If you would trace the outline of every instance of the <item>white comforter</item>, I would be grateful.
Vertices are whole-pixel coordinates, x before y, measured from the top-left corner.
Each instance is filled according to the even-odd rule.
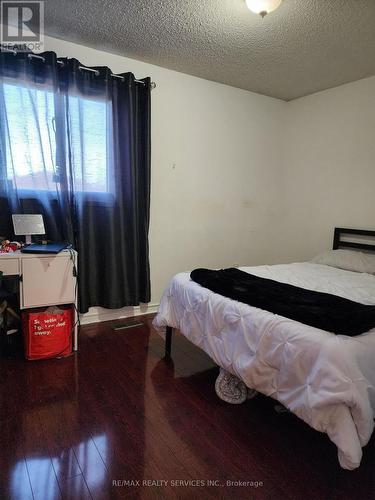
[[[188,339],[201,348],[220,366],[242,379],[246,385],[278,400],[315,429],[326,433],[338,448],[338,457],[342,468],[353,469],[360,465],[363,447],[368,441],[374,428],[375,394],[375,329],[354,338],[329,333],[216,294],[190,280],[189,273],[180,273],[174,277],[164,293],[158,313],[154,320],[156,328],[161,329],[167,325],[179,329]],[[241,270],[263,277],[309,289],[330,293],[366,304],[375,304],[375,277],[371,275],[346,271],[327,266],[309,263],[295,263],[286,265],[248,267]]]

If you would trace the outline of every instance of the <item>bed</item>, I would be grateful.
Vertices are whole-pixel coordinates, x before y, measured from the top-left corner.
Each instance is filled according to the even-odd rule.
[[[202,287],[190,279],[190,273],[180,273],[173,278],[163,295],[154,325],[159,331],[166,330],[166,357],[170,355],[173,328],[177,329],[192,342],[206,352],[219,366],[245,383],[247,387],[274,398],[316,430],[327,433],[338,449],[339,464],[346,469],[355,469],[360,465],[363,447],[369,442],[374,426],[375,404],[375,328],[363,334],[353,337],[333,334],[237,301],[229,299]],[[326,292],[364,304],[375,305],[375,276],[367,273],[354,272],[311,262],[241,268],[244,272],[311,290]],[[375,252],[375,245],[357,240],[363,238],[375,238],[375,231],[335,228],[333,249],[345,248]]]

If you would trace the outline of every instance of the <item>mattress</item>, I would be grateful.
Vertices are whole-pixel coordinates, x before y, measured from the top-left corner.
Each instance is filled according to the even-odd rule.
[[[375,397],[375,329],[355,337],[333,334],[218,295],[190,280],[190,273],[180,273],[173,278],[163,295],[157,315],[154,320],[154,326],[161,331],[167,325],[180,330],[189,340],[202,349],[220,366],[243,380],[247,386],[279,401],[295,414],[315,429],[326,433],[337,446],[340,465],[346,469],[355,469],[360,465],[363,447],[369,440],[374,427]],[[334,294],[360,303],[375,305],[375,276],[367,274],[351,272],[327,266],[305,262],[284,265],[249,267],[240,268],[245,272],[308,289]]]

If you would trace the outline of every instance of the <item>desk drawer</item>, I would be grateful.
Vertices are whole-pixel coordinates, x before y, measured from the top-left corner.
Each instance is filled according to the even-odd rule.
[[[65,256],[36,256],[32,258],[26,258],[22,259],[22,274],[23,278],[22,285],[22,308],[42,307],[50,305],[61,304],[67,304],[75,302],[75,286],[76,280],[73,274],[73,265],[69,253]]]
[[[15,258],[0,258],[0,271],[2,271],[4,275],[19,275],[19,259]]]

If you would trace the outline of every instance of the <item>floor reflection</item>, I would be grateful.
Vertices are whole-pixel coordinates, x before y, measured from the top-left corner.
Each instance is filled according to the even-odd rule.
[[[25,494],[25,481],[30,480],[33,497],[40,497],[44,500],[60,498],[61,491],[56,478],[67,479],[83,474],[85,478],[90,484],[90,488],[94,491],[101,488],[108,480],[106,467],[97,467],[98,450],[93,440],[100,446],[100,456],[104,463],[107,461],[108,449],[108,441],[106,435],[102,434],[94,436],[88,440],[75,445],[73,454],[70,450],[63,450],[58,454],[54,456],[35,456],[40,450],[35,450],[35,455],[27,456],[17,461],[9,473],[10,481],[9,490],[12,494],[12,498],[19,499],[28,498]],[[79,464],[79,469],[74,468],[76,460]],[[28,478],[24,476],[27,471]]]
[[[107,479],[107,471],[105,467],[97,467],[98,449],[100,449],[100,457],[104,464],[108,463],[108,442],[106,434],[100,434],[92,437],[92,438],[75,446],[74,451],[82,472],[86,479],[90,484],[91,489],[103,485]]]

